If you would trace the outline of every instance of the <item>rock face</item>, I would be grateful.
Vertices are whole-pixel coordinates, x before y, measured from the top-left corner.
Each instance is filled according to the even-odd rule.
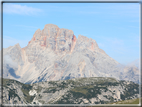
[[[17,80],[24,83],[33,83],[42,81],[57,80],[64,80],[73,78],[88,77],[113,77],[117,79],[125,79],[127,75],[128,80],[131,80],[135,82],[139,82],[139,77],[138,79],[139,74],[137,69],[136,73],[132,68],[131,72],[127,71],[128,72],[123,72],[126,70],[119,63],[107,55],[103,50],[99,48],[95,40],[86,37],[79,34],[78,39],[77,39],[72,30],[65,29],[61,29],[57,26],[52,24],[46,24],[43,30],[38,29],[33,36],[33,37],[26,47],[22,48],[17,44],[8,48],[2,50],[4,51],[3,56],[4,61],[3,64],[3,73],[4,78],[16,79]],[[130,78],[128,75],[131,75]]]

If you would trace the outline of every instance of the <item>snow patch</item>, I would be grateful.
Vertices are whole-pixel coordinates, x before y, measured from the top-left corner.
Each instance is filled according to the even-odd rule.
[[[37,92],[34,90],[30,90],[29,93],[30,97],[31,96],[37,95]]]

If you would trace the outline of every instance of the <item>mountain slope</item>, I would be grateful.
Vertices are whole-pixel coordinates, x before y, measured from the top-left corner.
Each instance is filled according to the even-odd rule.
[[[113,78],[105,77],[91,77],[89,78],[83,78],[66,80],[54,81],[41,82],[33,84],[24,84],[14,80],[4,79],[3,80],[3,103],[6,104],[100,104],[115,103],[113,102],[129,99],[135,99],[139,97],[139,85],[129,81],[119,81]]]
[[[113,103],[114,104],[139,104],[140,102],[139,103],[139,98],[135,99],[128,100],[120,101]]]
[[[140,68],[140,59],[137,59],[127,64],[127,66],[133,66],[138,68],[139,70]]]
[[[86,77],[113,77],[117,79],[122,79],[131,80],[138,83],[139,81],[139,71],[140,70],[136,69],[136,73],[133,69],[131,70],[123,71],[126,69],[124,67],[120,67],[121,65],[116,61],[106,54],[103,50],[99,48],[95,40],[86,37],[79,34],[78,39],[77,39],[72,30],[65,29],[61,29],[57,26],[52,24],[46,24],[43,30],[38,29],[33,36],[33,37],[26,47],[22,48],[17,44],[8,48],[4,49],[3,58],[4,59],[3,66],[4,64],[3,69],[4,78],[8,78],[17,80],[24,83],[34,83],[42,81],[57,80],[63,80],[75,78]]]

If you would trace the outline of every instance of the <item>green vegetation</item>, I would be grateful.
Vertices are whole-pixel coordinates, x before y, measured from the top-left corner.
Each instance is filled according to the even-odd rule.
[[[33,87],[27,84],[23,84],[21,89],[24,95],[24,97],[28,103],[31,103],[33,100],[35,96],[31,96],[30,97],[29,92],[32,88]]]
[[[20,101],[20,95],[19,97],[16,93],[16,89],[13,89],[13,85],[12,88],[11,85],[13,84],[21,88],[22,91],[25,99],[28,103],[31,103],[36,95],[32,96],[29,95],[29,91],[33,89],[37,91],[37,93],[41,92],[41,90],[44,90],[43,93],[54,93],[57,91],[63,90],[67,88],[69,88],[69,89],[58,101],[54,102],[54,100],[49,102],[48,103],[52,103],[59,104],[75,104],[86,103],[81,99],[85,99],[89,102],[87,103],[91,103],[90,99],[92,98],[96,98],[97,99],[96,102],[93,103],[98,104],[113,104],[116,99],[115,99],[110,95],[115,93],[116,92],[108,88],[110,86],[116,86],[121,85],[124,89],[123,94],[120,95],[120,96],[123,101],[116,102],[116,104],[118,103],[120,104],[126,102],[124,103],[134,104],[138,104],[138,100],[135,100],[127,102],[126,98],[128,99],[132,99],[131,97],[134,95],[139,93],[139,85],[132,82],[131,81],[128,85],[126,82],[127,81],[117,81],[113,78],[103,77],[91,77],[89,78],[78,78],[69,80],[55,81],[51,81],[43,83],[46,85],[45,83],[49,84],[49,86],[48,88],[44,87],[42,82],[40,83],[36,83],[32,85],[27,84],[23,84],[17,81],[8,79],[4,79],[4,87],[8,89],[10,98],[15,97],[13,98],[18,97]],[[107,92],[112,93],[108,95],[103,95],[105,98],[109,100],[110,101],[99,99],[101,98],[97,96],[100,94],[102,94],[102,92]],[[44,104],[48,102],[44,101],[44,99],[42,99],[42,94],[38,94],[39,102],[43,103]],[[13,102],[16,103],[16,101]],[[11,89],[10,88],[11,86]]]
[[[43,90],[43,93],[55,93],[55,92],[69,87],[68,86],[69,83],[67,83],[64,81],[60,82],[62,83],[58,83],[55,81],[51,81],[49,82],[48,83],[54,86],[52,87],[47,88],[44,92]]]
[[[42,92],[45,93],[53,93],[57,91],[57,87],[52,87],[48,88],[44,91]]]
[[[9,92],[8,90],[9,94],[9,97],[12,98],[18,97],[19,101],[21,101],[21,98],[14,92],[16,91],[9,88]]]
[[[18,102],[15,100],[14,103],[15,104]]]
[[[3,87],[7,88],[9,97],[11,98],[9,99],[17,97],[19,100],[20,102],[21,100],[21,98],[17,95],[15,91],[17,89],[11,89],[7,86],[9,86],[13,83],[22,84],[20,82],[10,79],[3,79]],[[16,103],[15,101],[14,103]]]
[[[133,83],[126,85],[125,89],[124,94],[121,94],[121,99],[124,100],[125,100],[125,98],[131,99],[130,98],[131,96],[135,94],[139,93],[139,85],[134,83]]]
[[[124,92],[123,96],[121,93],[121,98],[122,98],[126,99],[124,98],[130,97],[135,94],[136,94],[140,93],[138,91],[139,85],[132,82],[131,81],[129,85],[125,84],[125,81],[119,81],[119,82],[117,81],[113,78],[106,78],[100,77],[94,78],[96,77],[90,77],[92,78],[87,79],[89,78],[83,78],[68,80],[67,79],[65,85],[71,85],[69,86],[74,87],[65,94],[67,95],[63,95],[61,99],[60,99],[55,103],[60,104],[74,104],[76,100],[76,103],[80,104],[82,102],[81,99],[79,101],[79,97],[80,98],[86,99],[90,102],[89,98],[90,99],[93,98],[97,98],[98,94],[101,94],[102,89],[105,92],[109,91],[113,94],[115,93],[110,90],[108,90],[108,86],[116,86],[121,85],[126,87],[127,91],[124,91]],[[105,95],[104,97],[108,99],[110,101],[104,101],[100,100],[99,102],[95,102],[95,104],[98,104],[100,102],[101,104],[105,104],[114,102],[115,99],[111,96]]]
[[[19,85],[24,85],[18,81],[10,79],[3,79],[3,86],[7,87],[8,86],[9,86],[13,83],[15,83]]]
[[[24,97],[28,103],[31,103],[33,100],[35,96],[30,96],[28,91],[23,89],[21,89],[24,95]]]
[[[47,83],[54,85],[52,86],[57,85],[57,82],[55,81],[50,81]]]
[[[32,88],[32,86],[28,84],[24,84],[19,82],[15,80],[9,79],[3,79],[3,87],[7,88],[9,93],[10,98],[13,98],[18,97],[19,101],[21,101],[21,98],[17,95],[15,91],[17,89],[11,88],[9,87],[13,84],[15,84],[16,86],[20,85],[18,86],[21,87],[21,91],[23,92],[24,97],[28,103],[32,102],[32,101],[35,96],[30,96],[29,94],[29,90],[33,89]],[[14,103],[16,103],[15,101]]]
[[[113,103],[110,104],[139,104],[139,98],[135,99],[127,100],[120,101]],[[141,100],[142,100],[142,99],[141,98]]]
[[[38,101],[43,104],[45,103],[45,101],[41,100]]]
[[[41,86],[37,86],[37,89],[33,89],[37,91],[38,94],[42,89],[42,87]]]
[[[120,101],[113,103],[107,103],[109,104],[113,104],[113,105],[114,107],[115,105],[114,104],[118,105],[116,104],[139,104],[139,98],[135,99],[127,100]],[[87,106],[90,107],[103,107],[101,106]],[[107,107],[111,107],[109,106],[104,106]],[[142,103],[142,99],[141,97],[141,101]],[[132,105],[132,107],[133,107],[133,106]]]

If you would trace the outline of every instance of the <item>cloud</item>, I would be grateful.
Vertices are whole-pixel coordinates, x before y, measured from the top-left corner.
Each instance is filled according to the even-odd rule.
[[[9,46],[13,46],[18,43],[20,44],[21,48],[22,48],[28,45],[29,40],[23,40],[17,39],[7,36],[3,36],[3,48],[8,48]]]
[[[10,56],[9,55],[5,55],[3,58],[3,61],[11,67],[17,68],[18,64],[12,60]]]
[[[4,3],[3,7],[3,11],[4,13],[13,14],[27,15],[35,15],[39,12],[42,12],[42,10],[37,8],[29,7],[25,5],[24,6],[17,4],[13,4],[5,3],[7,4]]]

